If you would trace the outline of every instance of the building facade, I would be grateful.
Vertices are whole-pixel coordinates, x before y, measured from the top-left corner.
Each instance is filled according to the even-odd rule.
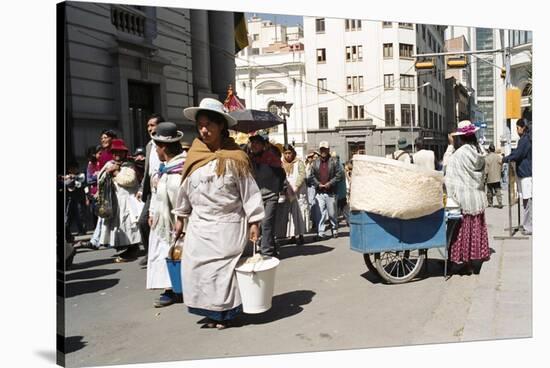
[[[475,91],[475,101],[476,105],[483,115],[483,121],[487,126],[484,133],[486,144],[493,143],[497,146],[504,146],[510,136],[512,146],[516,143],[518,139],[515,129],[510,129],[516,121],[506,122],[505,99],[506,87],[501,76],[501,71],[505,65],[503,51],[490,54],[481,54],[477,56],[470,56],[472,87]],[[466,40],[472,51],[493,50],[501,50],[510,46],[512,56],[511,60],[510,87],[515,87],[520,89],[525,96],[531,87],[529,72],[532,62],[532,31],[504,30],[481,28],[448,26],[446,33],[446,39],[452,39],[463,36]],[[531,110],[531,100],[527,95],[522,100],[522,110]]]
[[[274,24],[270,21],[262,20],[257,17],[252,17],[248,22],[249,46],[241,51],[236,57],[235,89],[239,98],[244,101],[247,108],[270,111],[279,116],[281,112],[276,103],[292,104],[286,117],[289,143],[294,145],[299,156],[304,157],[306,148],[306,122],[303,106],[305,102],[306,87],[305,83],[305,62],[304,47],[300,35],[303,34],[301,27],[290,27]],[[270,139],[278,143],[284,143],[283,125],[279,125],[269,130]]]
[[[425,25],[423,35],[421,26],[408,23],[364,21],[365,20],[304,17],[304,34],[306,73],[306,93],[305,115],[307,119],[307,144],[314,149],[323,140],[329,141],[331,148],[344,160],[350,159],[354,153],[365,153],[380,156],[384,156],[394,151],[399,137],[405,137],[411,143],[417,136],[425,135],[430,145],[435,147],[438,138],[435,132],[440,130],[444,119],[444,66],[443,62],[438,64],[439,73],[416,73],[414,53],[435,52],[444,48],[443,28]]]
[[[63,4],[65,18],[58,21],[64,22],[64,57],[65,69],[67,157],[85,163],[87,147],[98,145],[99,133],[105,128],[114,129],[131,150],[147,143],[146,117],[153,112],[161,113],[167,120],[175,122],[189,135],[195,135],[193,124],[184,120],[182,109],[197,103],[199,98],[211,96],[224,100],[228,84],[234,83],[234,59],[229,51],[235,50],[233,13],[170,8],[91,3],[68,2]]]

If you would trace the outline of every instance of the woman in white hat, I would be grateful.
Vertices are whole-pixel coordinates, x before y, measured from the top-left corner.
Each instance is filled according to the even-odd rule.
[[[445,171],[445,184],[448,198],[452,198],[461,208],[462,218],[457,230],[451,240],[450,253],[450,259],[453,263],[463,265],[465,274],[471,274],[474,270],[473,261],[487,261],[490,256],[487,227],[484,214],[487,203],[485,192],[484,177],[485,158],[484,153],[479,144],[475,134],[478,129],[469,121],[461,121],[456,132],[452,133],[454,140],[454,152],[448,159]]]
[[[193,142],[186,159],[182,173],[183,181],[179,190],[177,205],[173,212],[177,215],[176,236],[184,232],[183,220],[187,219],[185,239],[183,244],[182,269],[184,300],[190,312],[207,318],[204,327],[222,329],[242,311],[242,303],[234,271],[237,263],[243,252],[248,240],[256,241],[259,233],[258,224],[265,215],[260,191],[251,173],[251,165],[248,157],[229,135],[228,128],[236,124],[236,120],[229,115],[219,101],[209,98],[204,98],[198,107],[192,107],[184,110],[185,117],[195,122],[199,135]]]
[[[154,302],[154,307],[162,307],[182,302],[182,295],[173,292],[166,261],[172,241],[172,233],[175,228],[175,217],[170,211],[175,207],[178,189],[181,183],[181,174],[185,158],[180,141],[184,134],[171,122],[162,122],[157,125],[156,130],[151,136],[155,143],[156,151],[161,162],[159,170],[152,178],[152,195],[149,210],[149,225],[151,230],[149,236],[149,244],[147,262],[147,270],[146,289],[164,289],[158,300]]]

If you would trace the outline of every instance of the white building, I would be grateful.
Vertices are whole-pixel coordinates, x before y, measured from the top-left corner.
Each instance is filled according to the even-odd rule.
[[[275,102],[292,103],[287,120],[288,142],[296,147],[297,154],[303,158],[306,141],[306,127],[303,107],[306,92],[305,85],[305,61],[302,40],[300,36],[304,34],[300,27],[288,27],[254,17],[248,21],[249,45],[236,56],[236,76],[235,89],[240,99],[244,99],[247,108],[262,110],[269,110],[278,114]],[[270,139],[280,143],[284,143],[283,126],[280,125],[270,130]]]
[[[445,85],[443,62],[438,62],[437,72],[415,72],[413,55],[417,53],[440,52],[444,47],[444,27],[392,22],[381,22],[347,19],[304,17],[304,36],[306,67],[306,84],[307,96],[305,110],[309,147],[316,147],[321,140],[329,140],[332,149],[338,153],[342,160],[349,160],[354,153],[359,152],[382,156],[395,151],[398,137],[405,137],[410,144],[419,135],[425,136],[435,150],[440,151],[446,141],[446,136],[440,143],[442,126],[445,119],[444,98]],[[415,127],[411,129],[411,117]]]
[[[470,57],[472,87],[476,92],[475,96],[476,104],[483,113],[487,127],[484,134],[488,143],[504,146],[511,131],[511,140],[513,146],[518,138],[514,128],[515,119],[507,125],[505,113],[505,96],[506,90],[504,82],[500,75],[504,64],[503,52],[497,52],[493,54],[482,54],[477,57]],[[463,27],[449,26],[446,31],[446,38],[451,39],[457,37],[464,36],[472,51],[499,49],[510,46],[512,51],[511,68],[511,87],[516,87],[525,92],[528,83],[527,70],[531,63],[532,33],[527,31],[490,29],[486,28]],[[526,96],[522,101],[522,109],[530,108],[530,101]]]

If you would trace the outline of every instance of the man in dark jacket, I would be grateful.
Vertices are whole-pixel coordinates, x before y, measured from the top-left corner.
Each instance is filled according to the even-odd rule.
[[[516,123],[517,132],[520,138],[516,149],[511,152],[511,154],[503,158],[503,163],[507,163],[513,160],[516,164],[516,172],[518,180],[519,189],[523,202],[524,209],[523,228],[522,233],[525,235],[532,235],[532,170],[532,148],[531,135],[526,119],[519,119]]]
[[[337,239],[338,233],[337,204],[336,193],[337,195],[337,183],[342,179],[343,171],[338,160],[330,157],[329,144],[327,141],[322,141],[319,146],[320,150],[320,158],[314,161],[311,168],[310,176],[308,180],[315,187],[316,193],[316,201],[318,202],[321,213],[321,217],[317,225],[318,237],[321,239],[325,237],[325,223],[328,217],[331,224],[333,237]]]
[[[140,260],[139,264],[143,266],[147,265],[148,241],[149,239],[150,227],[148,222],[151,197],[151,178],[158,169],[159,169],[160,161],[156,152],[156,147],[152,138],[146,146],[146,153],[144,166],[143,179],[141,185],[141,200],[145,203],[141,214],[138,221],[142,243],[146,254],[144,258]],[[156,130],[157,125],[162,122],[164,122],[164,118],[159,114],[153,113],[149,118],[147,122],[147,130],[150,137]]]
[[[267,139],[260,135],[250,136],[251,151],[250,158],[254,168],[254,177],[262,195],[264,205],[265,215],[261,224],[261,239],[260,254],[268,256],[277,256],[277,252],[274,235],[275,226],[276,212],[279,195],[283,190],[283,185],[287,175],[282,167],[281,159],[273,152]]]

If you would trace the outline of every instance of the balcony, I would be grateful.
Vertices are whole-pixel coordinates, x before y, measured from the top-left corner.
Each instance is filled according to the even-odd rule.
[[[117,6],[112,6],[111,11],[111,22],[115,27],[118,31],[133,35],[139,37],[144,37],[145,33],[145,27],[146,17],[143,13],[136,9],[132,9],[127,7]]]

